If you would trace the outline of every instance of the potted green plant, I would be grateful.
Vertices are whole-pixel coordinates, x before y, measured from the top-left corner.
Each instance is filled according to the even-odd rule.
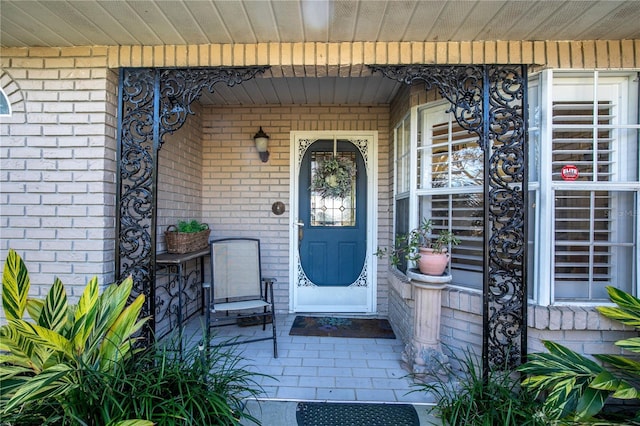
[[[189,221],[180,221],[175,225],[170,225],[165,232],[165,238],[167,246],[167,252],[175,254],[183,254],[199,250],[207,247],[209,240],[210,230],[209,226],[194,219]]]
[[[433,222],[429,219],[424,218],[418,227],[412,230],[407,234],[400,234],[396,236],[395,245],[393,249],[389,252],[391,262],[394,266],[398,266],[403,259],[415,262],[417,267],[422,274],[429,275],[442,275],[446,269],[450,256],[448,252],[449,246],[457,246],[461,241],[451,231],[445,230],[440,231],[437,235],[433,235]],[[381,256],[388,254],[386,249],[379,249],[376,255]]]

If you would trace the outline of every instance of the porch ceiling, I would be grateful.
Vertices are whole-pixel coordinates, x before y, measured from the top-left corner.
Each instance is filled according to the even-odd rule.
[[[222,43],[397,41],[561,40],[640,39],[640,2],[636,0],[585,0],[512,1],[486,0],[406,0],[185,0],[181,1],[141,0],[0,0],[0,47],[111,45],[186,45]],[[214,95],[203,97],[202,103],[228,105],[273,104],[377,104],[389,102],[400,85],[380,77],[313,77],[256,79],[230,89],[221,87]]]

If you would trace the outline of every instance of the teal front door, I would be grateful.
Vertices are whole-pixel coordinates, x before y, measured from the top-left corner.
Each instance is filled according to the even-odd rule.
[[[367,197],[366,172],[362,156],[354,145],[346,141],[321,140],[312,144],[305,154],[300,169],[299,204],[299,219],[305,224],[299,235],[299,249],[301,265],[307,276],[317,286],[349,286],[356,281],[365,263],[367,227],[366,202]]]
[[[371,272],[371,216],[370,166],[366,160],[371,158],[368,152],[372,147],[372,141],[350,137],[341,138],[339,134],[324,139],[321,133],[317,139],[305,139],[299,146],[296,185],[296,201],[294,230],[295,264],[294,311],[337,312],[372,312],[373,303]]]

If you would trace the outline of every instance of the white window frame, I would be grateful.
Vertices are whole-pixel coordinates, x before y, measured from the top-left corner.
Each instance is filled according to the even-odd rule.
[[[455,118],[445,111],[451,107],[447,100],[440,100],[412,107],[408,114],[404,116],[394,128],[394,241],[398,231],[395,225],[397,221],[397,213],[395,207],[400,199],[409,198],[409,206],[408,229],[414,229],[418,227],[421,220],[419,216],[421,197],[438,196],[454,196],[459,194],[484,193],[483,188],[479,189],[475,186],[469,187],[440,187],[432,188],[422,184],[430,173],[430,169],[423,161],[421,175],[423,182],[418,182],[418,159],[422,152],[428,153],[430,147],[429,143],[422,144],[418,136],[427,137],[426,116],[432,113],[445,115],[451,120],[450,128]],[[399,173],[398,168],[400,159],[398,155],[398,144],[400,140],[400,134],[408,119],[410,123],[410,160],[406,170],[410,173],[408,190],[400,191],[399,182],[404,179]],[[471,278],[475,283],[470,288],[480,289],[482,285],[482,274],[471,271],[457,271],[452,271],[454,284],[467,282]],[[478,138],[471,133],[469,139]],[[423,127],[418,131],[419,126]]]
[[[578,188],[561,181],[554,181],[552,177],[553,131],[552,125],[553,109],[554,78],[572,78],[576,85],[590,79],[617,77],[637,80],[637,71],[616,72],[608,71],[544,70],[530,78],[530,95],[532,86],[536,92],[539,109],[529,109],[529,132],[530,136],[529,165],[529,221],[534,228],[529,227],[529,262],[528,269],[530,302],[544,306],[557,305],[602,305],[602,301],[569,300],[555,301],[554,296],[555,283],[554,276],[554,265],[555,251],[554,230],[555,216],[554,195],[556,191],[569,188],[574,190]],[[419,221],[419,196],[444,193],[418,187],[418,128],[420,111],[440,105],[442,100],[412,107],[409,112],[394,129],[397,144],[398,129],[409,116],[411,125],[411,152],[408,170],[410,182],[409,190],[397,193],[398,171],[394,166],[394,236],[396,219],[396,200],[409,197],[409,229],[415,228]],[[620,191],[635,193],[635,211],[640,212],[640,159],[637,165],[637,181],[627,181],[593,182],[581,183],[580,190],[601,190],[616,193]],[[634,217],[634,253],[635,265],[640,265],[640,213],[636,213]],[[637,87],[629,90],[627,116],[639,112]],[[612,124],[603,127],[634,130],[640,133],[640,125],[630,117],[626,124]],[[631,291],[640,294],[640,275],[636,269],[631,280]],[[397,150],[394,144],[394,165],[397,165]],[[536,145],[532,138],[534,132],[539,139]],[[597,84],[593,84],[594,90],[597,90]]]
[[[601,74],[604,78],[619,77],[629,79],[630,72],[620,73],[593,71],[577,72],[573,70],[545,70],[536,76],[539,85],[540,113],[539,129],[535,120],[530,119],[529,132],[539,131],[539,162],[530,161],[530,166],[539,168],[537,174],[540,180],[531,182],[529,186],[530,193],[535,197],[534,217],[528,218],[535,221],[536,230],[534,243],[535,251],[533,270],[534,296],[536,304],[545,306],[552,305],[602,305],[602,300],[587,301],[583,300],[555,300],[555,291],[556,285],[554,273],[555,245],[554,240],[555,208],[554,197],[557,191],[568,190],[601,190],[610,192],[631,191],[636,195],[636,212],[640,211],[638,205],[640,198],[640,181],[614,182],[580,182],[578,189],[575,184],[554,180],[552,175],[553,137],[553,106],[554,83],[561,78],[566,81],[572,78],[573,84],[585,83],[589,77],[597,82]],[[640,258],[640,252],[638,248],[640,223],[638,214],[635,214],[634,256],[636,266]],[[638,124],[605,125],[604,128],[628,129],[640,129]],[[639,282],[636,270],[631,279],[631,291],[638,295]],[[638,106],[633,105],[634,97],[637,104],[637,94],[631,92],[628,102],[627,115]],[[530,110],[530,117],[537,112]],[[592,86],[597,91],[597,83]]]

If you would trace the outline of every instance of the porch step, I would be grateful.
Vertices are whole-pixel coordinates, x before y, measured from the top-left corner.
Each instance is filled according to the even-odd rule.
[[[262,426],[297,426],[296,411],[299,401],[287,400],[263,399],[259,400],[251,399],[246,401],[246,411],[260,421]],[[429,412],[433,405],[431,404],[413,404],[420,421],[420,426],[429,426],[442,424]],[[245,419],[240,424],[244,426],[255,426],[255,424]],[[387,426],[396,426],[391,423]],[[353,403],[352,400],[347,402]]]

